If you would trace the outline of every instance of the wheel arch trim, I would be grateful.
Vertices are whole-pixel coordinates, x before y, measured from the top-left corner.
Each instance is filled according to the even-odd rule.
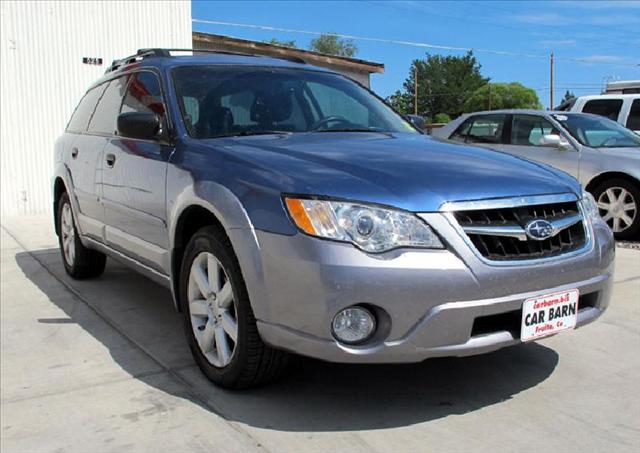
[[[258,316],[261,308],[254,305],[254,294],[259,291],[260,284],[263,280],[262,263],[260,257],[258,239],[250,219],[240,200],[228,188],[211,181],[204,181],[185,187],[181,193],[173,199],[169,199],[169,217],[170,265],[169,274],[171,278],[171,287],[175,309],[179,311],[178,297],[179,273],[182,255],[185,246],[182,242],[180,237],[184,221],[190,210],[195,208],[205,210],[217,221],[229,240],[239,263],[254,313]],[[213,204],[210,200],[216,200]]]
[[[633,183],[640,189],[640,180],[632,175],[623,171],[606,170],[592,177],[586,185],[585,183],[585,191],[591,192],[599,185],[603,182],[609,179],[618,178],[625,179]]]

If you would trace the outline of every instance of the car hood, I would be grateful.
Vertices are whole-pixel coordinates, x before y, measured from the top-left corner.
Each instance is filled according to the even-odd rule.
[[[207,144],[226,154],[226,158],[234,161],[246,172],[252,172],[253,176],[245,174],[242,178],[257,180],[282,193],[316,195],[384,204],[416,212],[437,211],[444,202],[573,192],[579,196],[580,187],[576,180],[560,171],[503,153],[462,145],[443,143],[421,135],[407,134],[357,133],[339,133],[335,132],[241,137],[207,140]]]

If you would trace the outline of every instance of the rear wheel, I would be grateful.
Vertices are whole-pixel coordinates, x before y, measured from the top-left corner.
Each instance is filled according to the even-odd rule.
[[[75,225],[73,213],[70,201],[67,193],[63,193],[59,199],[57,221],[58,221],[59,243],[63,263],[67,274],[76,279],[81,279],[94,278],[100,276],[104,271],[106,263],[106,257],[103,253],[84,247],[80,239]]]
[[[605,181],[597,186],[593,192],[600,214],[605,222],[609,225],[617,239],[630,239],[635,237],[640,231],[640,189],[630,181],[623,179],[615,178]]]
[[[212,227],[205,227],[198,231],[187,245],[181,269],[179,299],[184,319],[185,330],[194,359],[204,374],[213,382],[226,388],[247,388],[265,383],[280,375],[286,367],[287,354],[264,344],[259,335],[240,268],[230,243],[224,234]]]

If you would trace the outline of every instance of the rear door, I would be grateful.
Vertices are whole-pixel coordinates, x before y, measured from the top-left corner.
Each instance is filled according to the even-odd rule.
[[[71,118],[67,127],[67,133],[74,135],[64,160],[70,172],[72,181],[72,194],[78,202],[79,211],[75,213],[76,219],[83,234],[98,240],[102,240],[102,223],[104,219],[102,207],[99,201],[101,185],[101,166],[102,152],[105,145],[105,137],[91,135],[88,130],[88,126],[93,116],[97,104],[107,87],[107,82],[88,91],[78,105]]]
[[[579,153],[575,148],[563,149],[541,145],[540,141],[543,135],[556,135],[563,136],[561,132],[543,116],[534,115],[514,114],[511,119],[511,125],[508,143],[502,149],[512,154],[532,160],[547,164],[564,171],[577,178],[579,177]]]
[[[103,167],[103,201],[105,210],[106,232],[107,243],[114,248],[145,264],[163,272],[168,269],[168,237],[166,221],[166,195],[165,188],[167,164],[173,148],[165,138],[154,140],[142,140],[116,136],[109,140],[104,150]],[[156,73],[146,70],[132,74],[129,78],[120,113],[129,112],[153,113],[159,117],[166,135],[167,125],[166,110],[159,77]]]

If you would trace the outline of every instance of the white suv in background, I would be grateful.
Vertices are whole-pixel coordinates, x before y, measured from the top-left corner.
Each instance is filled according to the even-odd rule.
[[[575,112],[590,113],[603,116],[619,123],[635,132],[640,134],[640,94],[605,94],[601,95],[582,96],[574,98],[562,104],[555,109],[557,111],[568,111]]]

